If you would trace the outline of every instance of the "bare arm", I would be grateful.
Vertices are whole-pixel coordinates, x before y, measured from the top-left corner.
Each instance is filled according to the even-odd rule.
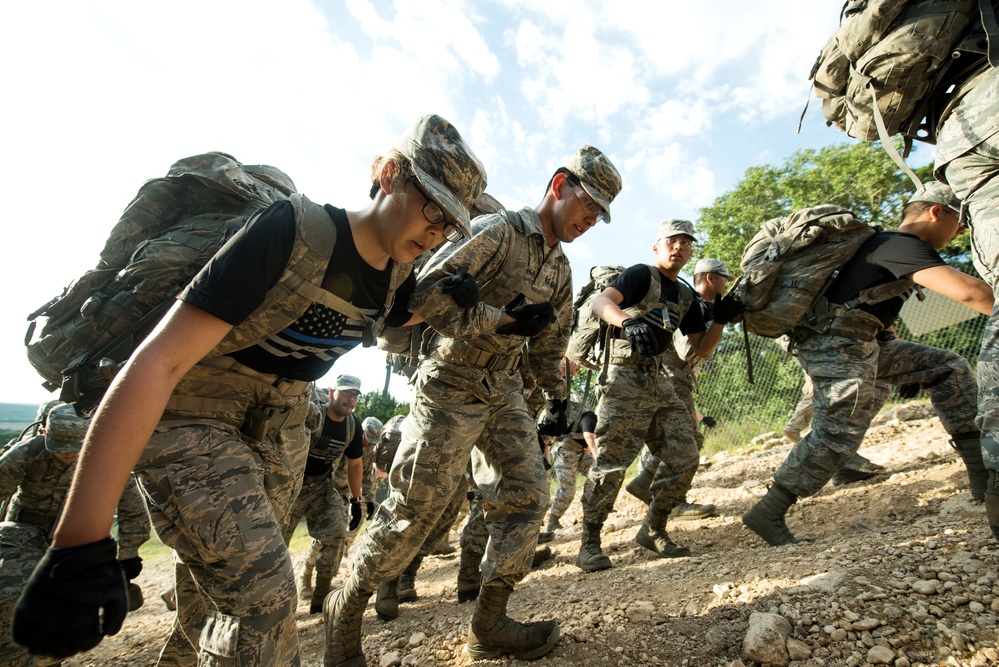
[[[591,306],[594,313],[606,322],[614,326],[621,327],[624,321],[630,317],[624,310],[620,308],[619,304],[623,302],[624,296],[620,291],[613,287],[607,287],[599,294],[594,299]]]
[[[594,460],[598,458],[595,438],[595,434],[591,432],[583,432],[583,437],[587,447],[590,453]]]
[[[983,281],[949,266],[942,265],[916,271],[907,277],[922,286],[935,291],[986,315],[991,315],[994,304],[994,296],[990,287]]]
[[[227,334],[231,325],[193,306],[178,302],[136,351],[115,379],[96,412],[86,438],[62,516],[54,535],[53,546],[66,547],[90,543],[108,537],[117,505],[132,470],[149,440],[178,381]]]
[[[706,359],[712,355],[720,341],[724,330],[724,325],[713,322],[706,331],[688,335],[690,342],[692,351],[699,357]]]

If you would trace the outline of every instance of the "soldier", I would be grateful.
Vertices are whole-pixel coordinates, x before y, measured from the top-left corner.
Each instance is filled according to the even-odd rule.
[[[649,508],[635,541],[663,558],[687,556],[690,550],[674,544],[666,531],[666,522],[672,508],[684,500],[699,461],[690,414],[677,395],[669,378],[661,372],[664,355],[671,349],[676,328],[689,337],[694,353],[705,358],[716,348],[724,326],[734,315],[729,302],[723,302],[725,312],[716,307],[714,322],[708,327],[699,308],[693,307],[696,296],[688,284],[678,280],[679,273],[691,256],[695,240],[693,224],[685,220],[662,221],[654,247],[655,265],[638,264],[628,268],[592,302],[593,311],[614,328],[610,342],[609,367],[597,407],[597,459],[589,473],[583,495],[583,532],[576,565],[588,573],[612,567],[612,562],[601,550],[600,531],[620,491],[626,470],[638,454],[643,441],[662,460],[651,486]]]
[[[577,474],[585,476],[596,459],[597,453],[595,435],[597,418],[594,412],[577,403],[582,411],[572,424],[569,432],[551,450],[552,461],[551,466],[558,485],[548,513],[548,521],[545,531],[551,533],[562,528],[560,520],[570,505],[575,495]]]
[[[767,494],[743,516],[743,522],[773,547],[802,541],[789,532],[784,515],[799,497],[814,495],[857,450],[879,406],[875,399],[875,379],[896,386],[917,382],[927,390],[942,423],[966,464],[973,497],[982,498],[988,477],[982,463],[980,437],[974,421],[976,397],[974,376],[966,360],[954,352],[880,335],[893,324],[913,283],[924,286],[987,314],[993,309],[993,296],[986,283],[946,265],[938,252],[961,232],[960,203],[947,186],[934,182],[919,188],[903,209],[899,230],[879,232],[864,243],[841,270],[825,295],[833,306],[831,324],[824,334],[802,329],[791,334],[799,361],[814,384],[814,413],[811,432],[797,443],[776,473]]]
[[[320,545],[315,562],[316,580],[310,603],[310,613],[319,613],[340,564],[346,545],[346,530],[356,530],[362,519],[361,491],[363,471],[362,425],[353,412],[361,392],[361,381],[357,377],[345,374],[337,377],[324,413],[322,424],[313,438],[306,462],[301,490],[289,514],[284,534],[285,543],[289,543],[299,522],[304,516],[310,534]],[[342,456],[346,461],[349,495],[350,519],[348,524],[342,496],[333,485],[333,471]]]
[[[61,658],[94,646],[118,619],[113,616],[98,622],[99,607],[114,609],[125,594],[108,531],[114,506],[131,470],[135,467],[160,538],[180,555],[211,604],[200,642],[203,661],[229,660],[247,665],[299,665],[300,653],[294,616],[296,596],[293,566],[282,532],[300,486],[309,446],[303,427],[315,380],[327,374],[337,358],[388,325],[403,326],[413,319],[406,306],[415,283],[410,266],[418,256],[445,241],[470,237],[468,207],[485,187],[485,170],[454,127],[440,116],[421,117],[371,169],[370,205],[358,212],[317,205],[298,195],[269,206],[235,234],[181,293],[173,307],[118,374],[96,412],[56,538],[18,604],[13,623],[15,639],[35,651]],[[77,587],[76,600],[68,603],[59,591],[65,584]],[[53,569],[65,573],[57,583],[49,577]],[[448,279],[448,291],[466,283]],[[70,629],[58,619],[75,619]]]
[[[366,602],[381,583],[397,577],[417,552],[462,478],[471,455],[475,480],[483,495],[489,543],[482,568],[483,582],[470,625],[467,650],[473,660],[509,654],[521,659],[533,659],[548,653],[558,640],[558,626],[554,621],[515,622],[505,612],[513,587],[529,570],[549,493],[537,439],[537,427],[525,403],[520,373],[524,344],[530,341],[526,359],[551,408],[556,426],[564,429],[566,395],[558,367],[566,346],[572,313],[571,273],[560,243],[573,241],[601,220],[609,221],[609,205],[622,186],[617,170],[600,150],[584,145],[551,179],[539,206],[477,218],[473,237],[465,244],[440,250],[424,267],[409,307],[438,332],[425,341],[409,417],[403,423],[403,437],[390,476],[392,495],[381,505],[357,550],[347,586],[326,598],[326,667],[364,664],[361,625]],[[459,314],[440,297],[440,287],[457,268],[474,275],[481,286],[482,303]]]
[[[36,565],[44,555],[70,485],[88,421],[77,416],[72,405],[61,404],[51,409],[47,416],[43,432],[18,442],[0,458],[0,495],[13,494],[5,521],[0,524],[0,637],[10,637],[10,619],[15,604]],[[143,569],[138,548],[149,539],[150,524],[143,501],[134,480],[130,479],[118,504],[117,513],[119,542],[116,558],[129,583],[129,611],[138,608],[142,603],[141,590],[132,582]],[[27,650],[6,640],[2,661],[4,665],[29,665],[34,663]]]

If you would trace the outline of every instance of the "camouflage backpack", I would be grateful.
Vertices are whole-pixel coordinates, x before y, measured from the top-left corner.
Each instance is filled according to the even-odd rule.
[[[745,248],[741,262],[744,272],[729,291],[747,307],[741,319],[745,330],[766,337],[780,337],[801,326],[821,331],[828,326],[828,312],[814,307],[838,273],[840,269],[877,230],[870,225],[859,220],[848,210],[833,205],[821,205],[800,210],[787,217],[768,220]]]
[[[983,25],[997,28],[991,0],[952,0],[946,3],[935,0],[848,0],[842,10],[840,27],[826,43],[812,69],[810,76],[827,121],[852,137],[870,141],[881,140],[896,162],[902,162],[889,139],[896,134],[904,135],[907,151],[913,139],[934,143],[936,126],[947,106],[952,88],[988,64],[987,52],[999,46],[988,42]],[[998,56],[989,58],[999,64]]]
[[[62,293],[31,314],[26,340],[28,360],[45,379],[44,385],[51,390],[61,387],[60,399],[84,411],[97,404],[119,368],[167,311],[178,294],[234,232],[241,228],[252,213],[295,192],[293,181],[280,170],[264,165],[243,165],[227,154],[214,152],[182,159],[173,165],[166,176],[145,182],[111,231],[97,265],[67,287]]]

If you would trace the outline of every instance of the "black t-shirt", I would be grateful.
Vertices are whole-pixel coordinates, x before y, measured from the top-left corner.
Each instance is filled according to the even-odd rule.
[[[586,410],[580,416],[573,425],[570,430],[573,435],[573,439],[581,443],[586,444],[581,434],[586,433],[595,433],[597,418],[596,414],[591,410]]]
[[[912,234],[895,231],[878,232],[863,244],[843,268],[828,290],[827,297],[831,303],[843,304],[857,297],[862,290],[888,283],[920,270],[946,264],[939,253],[927,243]],[[863,310],[879,318],[886,327],[892,325],[905,301],[900,296],[874,304],[858,306]]]
[[[672,347],[672,331],[678,328],[686,335],[703,332],[707,328],[700,308],[690,307],[685,314],[679,314],[676,306],[680,301],[679,285],[656,269],[661,285],[659,306],[640,318],[652,325],[657,345],[657,355]],[[611,286],[622,293],[623,299],[619,306],[623,309],[636,305],[645,297],[651,287],[651,273],[648,265],[638,264],[628,268],[620,274]],[[668,316],[669,327],[666,326]]]
[[[234,235],[197,275],[178,298],[235,326],[242,322],[263,302],[266,292],[278,282],[288,262],[295,240],[296,230],[293,205],[282,200],[272,205]],[[362,323],[321,304],[313,303],[299,319],[284,330],[255,345],[231,354],[237,361],[258,371],[292,379],[311,381],[324,377],[338,357],[361,343]],[[332,292],[374,318],[382,311],[392,272],[392,262],[384,271],[371,267],[358,255],[345,211],[326,204],[325,208],[337,228],[337,239],[326,275]],[[415,285],[415,277],[411,274],[396,293],[394,304],[385,324],[399,327],[410,318],[406,305]]]
[[[342,454],[348,459],[357,459],[363,456],[362,426],[357,417],[351,414],[346,418],[338,422],[331,419],[324,415],[322,431],[314,446],[310,449],[307,459],[304,475],[308,477],[328,475]],[[354,421],[354,433],[350,443],[346,442],[348,418]]]

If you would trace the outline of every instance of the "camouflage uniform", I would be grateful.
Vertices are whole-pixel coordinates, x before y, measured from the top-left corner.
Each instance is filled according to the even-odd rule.
[[[586,444],[577,418],[574,423],[575,430],[566,436],[551,449],[552,471],[558,485],[549,510],[549,531],[568,509],[576,493],[576,474],[586,476],[594,461]]]

